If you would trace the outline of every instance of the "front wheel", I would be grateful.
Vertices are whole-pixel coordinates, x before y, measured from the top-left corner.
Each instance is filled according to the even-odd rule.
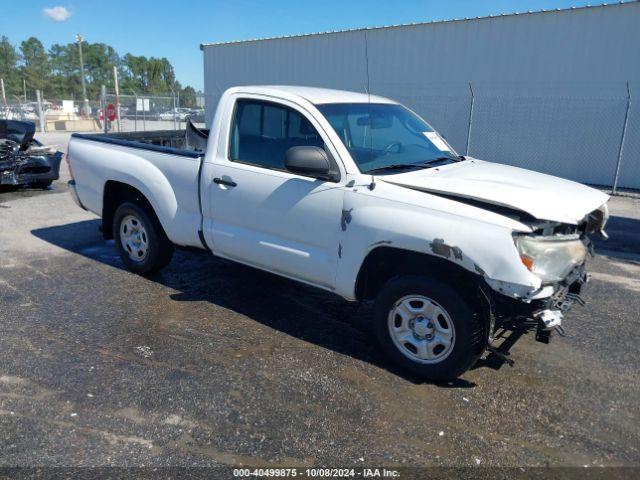
[[[433,278],[414,275],[408,275],[390,279],[377,296],[374,313],[377,338],[385,354],[402,369],[420,377],[432,380],[448,380],[458,377],[472,366],[479,359],[484,343],[482,316],[469,307],[467,301],[448,285]]]
[[[122,260],[129,270],[142,274],[154,272],[166,266],[171,260],[173,253],[173,246],[167,237],[158,221],[143,208],[136,204],[127,202],[119,206],[114,215],[113,229],[116,248]]]

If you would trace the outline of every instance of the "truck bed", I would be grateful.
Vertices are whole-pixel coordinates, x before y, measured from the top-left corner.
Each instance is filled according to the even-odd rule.
[[[101,134],[73,134],[69,146],[69,157],[76,185],[76,192],[83,207],[103,217],[103,203],[110,189],[125,185],[140,192],[153,208],[168,237],[174,244],[202,248],[202,243],[198,234],[201,227],[201,210],[199,194],[200,169],[206,145],[191,143],[189,129]]]
[[[185,134],[185,130],[167,130],[163,131],[135,132],[98,134],[84,134],[74,133],[71,137],[134,148],[179,155],[199,157],[204,152],[199,152],[194,149],[186,148]]]
[[[178,130],[162,130],[138,132],[116,132],[104,134],[73,134],[72,137],[81,138],[130,147],[188,156],[201,156],[206,150],[206,144],[208,136],[208,130],[203,129],[199,129],[188,121],[186,129]]]

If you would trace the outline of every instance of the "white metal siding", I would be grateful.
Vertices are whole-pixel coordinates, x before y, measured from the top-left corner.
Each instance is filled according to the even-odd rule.
[[[612,185],[618,159],[628,102],[627,85],[630,81],[631,98],[618,186],[640,188],[640,104],[638,100],[640,76],[640,2],[623,4],[477,19],[423,24],[204,46],[205,86],[208,120],[222,91],[233,85],[262,84],[308,85],[363,91],[369,86],[371,92],[396,99],[422,115],[462,153],[467,152],[479,158],[521,166],[592,184]]]
[[[317,86],[365,92],[367,79],[364,36],[359,32],[346,32],[337,34],[289,38],[261,42],[235,43],[217,47],[204,47],[204,68],[205,94],[207,98],[207,118],[209,124],[220,95],[229,87],[244,85],[290,85]]]

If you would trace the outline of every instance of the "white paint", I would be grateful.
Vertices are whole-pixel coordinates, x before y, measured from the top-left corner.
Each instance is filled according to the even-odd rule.
[[[539,219],[557,221],[565,223],[576,224],[582,220],[585,215],[604,204],[610,197],[598,190],[564,179],[511,166],[471,159],[470,160],[441,167],[385,176],[383,180],[398,185],[410,187],[425,191],[457,195],[468,198],[486,201],[491,203],[515,208],[526,212]]]
[[[369,96],[358,93],[304,87],[249,86],[231,88],[222,95],[212,126],[199,185],[198,176],[201,160],[143,149],[136,149],[72,138],[69,150],[79,198],[83,205],[99,215],[102,211],[103,187],[108,180],[120,181],[139,189],[150,202],[170,240],[179,245],[202,247],[198,234],[201,224],[206,241],[214,254],[336,292],[344,298],[355,300],[355,285],[359,270],[367,255],[380,244],[432,255],[430,244],[437,240],[462,251],[461,258],[447,258],[473,273],[481,270],[491,288],[519,298],[545,297],[553,293],[553,289],[541,289],[541,281],[522,264],[512,238],[513,232],[532,232],[531,227],[521,221],[439,195],[443,194],[467,197],[524,211],[537,218],[575,224],[609,198],[598,191],[576,183],[521,169],[472,159],[442,167],[374,178],[375,188],[371,189],[372,177],[361,173],[337,134],[316,108],[315,103],[340,102],[369,102]],[[262,99],[288,106],[306,117],[319,133],[338,166],[341,179],[335,183],[231,161],[227,157],[231,118],[235,103],[240,98]],[[215,177],[227,177],[238,185],[232,188],[212,182]],[[341,228],[342,211],[350,211],[350,221]],[[382,97],[372,97],[371,101],[394,103]]]

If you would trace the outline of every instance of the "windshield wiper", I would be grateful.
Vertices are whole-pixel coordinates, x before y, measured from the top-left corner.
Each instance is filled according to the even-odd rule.
[[[441,161],[451,160],[453,161],[458,160],[458,158],[449,156],[441,156],[423,163],[423,165],[427,165]]]
[[[410,164],[395,164],[374,168],[366,171],[366,173],[376,172],[390,170],[401,170],[413,168],[422,168],[425,164],[419,164],[414,163]]]
[[[459,160],[459,158],[448,156],[442,156],[427,161],[405,164],[394,164],[386,166],[379,167],[372,169],[366,171],[365,173],[369,173],[390,170],[401,170],[415,168],[424,168],[429,166],[433,163],[444,161],[448,160],[455,161]]]

